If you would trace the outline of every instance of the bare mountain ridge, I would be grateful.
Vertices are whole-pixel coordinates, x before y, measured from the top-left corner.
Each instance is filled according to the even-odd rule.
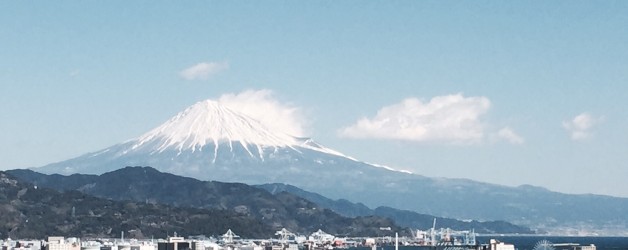
[[[463,221],[423,214],[407,210],[401,210],[389,207],[383,206],[372,209],[361,203],[354,203],[344,199],[332,200],[321,195],[303,190],[295,186],[275,183],[275,184],[256,185],[259,187],[274,193],[288,192],[309,200],[324,208],[326,208],[348,217],[371,216],[378,216],[392,219],[400,226],[418,229],[422,230],[426,230],[434,226],[434,221],[437,220],[437,227],[442,228],[450,228],[456,230],[472,230],[478,233],[484,233],[492,234],[496,233],[503,234],[530,234],[539,233],[524,227],[519,226],[503,221],[486,221],[482,222],[474,220],[468,221]]]

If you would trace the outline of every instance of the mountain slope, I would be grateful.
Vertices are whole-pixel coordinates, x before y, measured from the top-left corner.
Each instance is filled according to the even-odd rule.
[[[259,122],[243,114],[232,110],[215,101],[207,100],[192,105],[163,124],[137,138],[109,148],[58,164],[50,164],[39,169],[38,172],[66,174],[78,173],[99,174],[117,169],[119,165],[107,164],[112,161],[117,162],[124,162],[123,166],[130,165],[149,165],[161,168],[167,168],[172,171],[179,170],[188,175],[195,172],[202,173],[207,173],[210,165],[237,167],[241,164],[251,163],[256,164],[262,163],[266,160],[288,162],[299,159],[283,155],[301,155],[309,153],[328,154],[350,159],[335,151],[324,147],[307,138],[299,138],[280,132],[271,131]],[[96,164],[94,160],[105,160]]]
[[[252,184],[279,183],[289,184],[324,195],[333,199],[345,199],[366,204],[371,207],[386,206],[449,218],[487,220],[502,220],[543,229],[547,228],[576,227],[584,230],[613,228],[628,229],[628,199],[594,195],[567,195],[536,188],[500,186],[461,179],[429,178],[358,161],[304,138],[297,138],[278,131],[272,131],[253,119],[213,101],[203,101],[192,106],[156,128],[137,138],[102,150],[64,161],[47,165],[35,170],[46,173],[70,174],[75,173],[100,174],[126,166],[151,166],[161,171],[200,179]]]
[[[502,221],[493,221],[481,222],[473,220],[468,222],[452,219],[417,213],[412,211],[398,209],[382,206],[372,209],[361,203],[353,203],[344,199],[336,200],[332,200],[318,194],[306,191],[294,186],[283,184],[265,184],[257,186],[273,193],[284,192],[288,192],[314,202],[322,207],[327,208],[340,214],[349,217],[364,216],[379,216],[393,219],[397,224],[401,226],[424,230],[431,229],[436,218],[438,228],[450,228],[456,230],[469,230],[473,229],[476,233],[497,233],[504,234],[508,233],[515,234],[531,234],[536,233],[528,228],[515,225]]]
[[[404,230],[397,226],[389,219],[373,216],[367,216],[355,218],[343,217],[328,209],[324,209],[309,201],[286,192],[280,192],[274,195],[264,190],[238,183],[229,183],[201,181],[194,179],[160,172],[150,167],[129,167],[99,175],[81,175],[77,174],[69,176],[53,175],[46,175],[27,170],[13,170],[7,171],[21,180],[36,184],[41,187],[48,187],[60,190],[75,190],[99,197],[117,200],[131,200],[154,204],[158,203],[178,206],[225,210],[256,219],[269,226],[270,230],[279,230],[283,228],[299,233],[308,234],[321,229],[329,233],[340,235],[362,236],[371,235],[373,228],[390,227],[399,232]]]
[[[4,172],[0,172],[0,238],[22,238],[40,239],[50,235],[61,235],[79,237],[117,237],[122,230],[132,237],[140,238],[157,237],[166,237],[168,233],[177,232],[182,235],[220,235],[230,228],[247,237],[269,237],[272,233],[269,227],[250,218],[229,211],[210,209],[180,208],[169,206],[123,201],[114,201],[95,197],[74,191],[61,192],[22,183]]]

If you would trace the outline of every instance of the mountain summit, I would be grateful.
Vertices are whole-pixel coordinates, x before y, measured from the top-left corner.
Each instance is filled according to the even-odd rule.
[[[162,151],[168,148],[175,148],[179,150],[201,150],[209,143],[213,143],[214,146],[220,143],[239,143],[245,148],[249,145],[283,147],[296,145],[298,141],[294,137],[281,133],[276,133],[269,130],[259,122],[241,113],[239,113],[215,101],[209,100],[196,103],[175,116],[165,123],[140,137],[132,148],[134,149],[139,148],[145,145],[156,146],[156,150]],[[217,150],[215,146],[213,150]]]
[[[214,152],[212,162],[215,163],[221,146],[227,146],[230,152],[234,152],[234,146],[245,150],[250,157],[256,157],[263,161],[267,150],[277,151],[281,148],[287,148],[299,152],[298,148],[303,148],[340,155],[341,154],[321,146],[309,139],[299,138],[280,132],[272,131],[256,120],[229,108],[216,101],[206,100],[197,103],[189,107],[158,127],[132,141],[132,146],[122,154],[126,154],[136,151],[150,151],[154,153],[159,153],[168,150],[174,150],[180,153],[187,151],[195,152],[196,151],[209,150]]]
[[[307,178],[307,182],[312,181],[311,177],[322,174],[329,175],[341,173],[344,166],[348,176],[374,168],[378,171],[392,170],[387,168],[363,163],[317,143],[309,138],[296,137],[279,131],[273,131],[255,119],[213,100],[205,100],[190,106],[164,123],[139,137],[94,153],[90,153],[76,158],[42,167],[36,170],[47,173],[71,174],[75,173],[100,174],[128,166],[151,166],[163,171],[201,179],[259,184],[271,182],[280,182],[293,183],[292,181]],[[359,165],[360,169],[346,168],[350,165]],[[314,175],[304,177],[308,172]]]

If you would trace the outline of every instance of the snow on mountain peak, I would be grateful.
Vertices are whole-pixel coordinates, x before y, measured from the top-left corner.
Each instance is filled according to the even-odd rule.
[[[174,148],[180,151],[185,150],[200,150],[208,144],[218,145],[225,142],[230,144],[236,142],[240,143],[244,146],[251,145],[277,147],[289,147],[298,145],[300,140],[290,135],[271,131],[258,121],[243,114],[235,111],[216,101],[210,100],[205,100],[192,105],[163,124],[138,138],[132,148],[136,149],[146,145],[157,145],[153,150],[162,151],[168,148]]]
[[[333,166],[357,164],[361,166],[370,166],[400,172],[391,168],[370,165],[319,144],[309,138],[292,136],[277,128],[269,129],[273,124],[264,123],[230,107],[241,108],[222,101],[206,100],[192,105],[157,127],[138,137],[94,153],[90,153],[76,158],[42,167],[48,173],[102,173],[113,166],[124,165],[140,165],[155,166],[179,173],[187,173],[194,176],[207,167],[217,166],[224,170],[233,167],[239,168],[247,166],[274,166],[287,167],[290,173],[296,173],[300,171],[311,171],[300,168],[308,166],[320,167],[329,164]],[[233,173],[228,171],[223,173],[225,180],[235,181]],[[257,118],[265,119],[263,111],[252,114]],[[270,117],[282,118],[276,114]]]

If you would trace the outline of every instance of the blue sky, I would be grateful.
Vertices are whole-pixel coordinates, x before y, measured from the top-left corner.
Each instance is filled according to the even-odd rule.
[[[327,146],[364,161],[378,163],[432,177],[466,178],[511,186],[530,184],[568,193],[595,193],[628,197],[628,109],[628,2],[622,1],[189,1],[185,2],[135,1],[61,1],[55,2],[9,1],[0,4],[0,169],[36,167],[95,151],[141,135],[195,102],[206,99],[254,96],[279,108],[294,110],[285,125]]]

